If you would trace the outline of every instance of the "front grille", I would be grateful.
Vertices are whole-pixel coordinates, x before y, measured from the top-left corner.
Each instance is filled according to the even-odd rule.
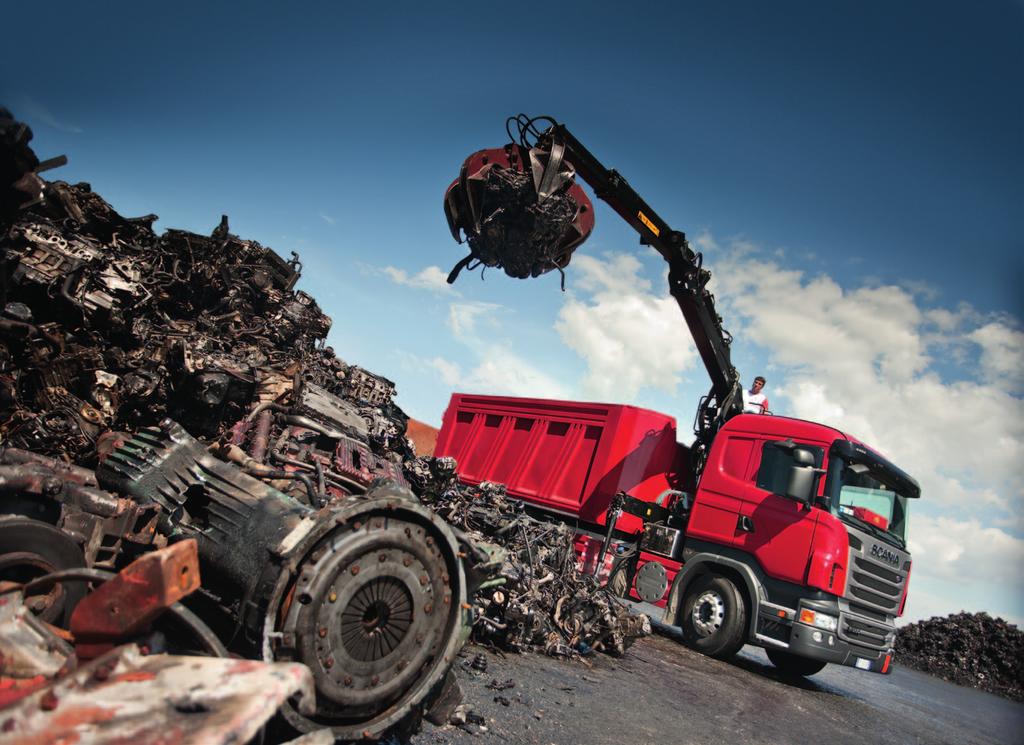
[[[841,639],[856,644],[878,650],[884,650],[892,647],[894,640],[895,632],[891,627],[879,624],[864,618],[859,618],[847,613],[840,613],[839,635]]]
[[[883,623],[887,621],[887,615],[862,605],[853,603],[848,603],[849,610],[857,615],[867,617]]]
[[[854,586],[850,588],[850,594],[855,598],[875,607],[883,608],[889,611],[895,612],[898,608],[898,597],[895,601],[891,601],[883,596],[860,587]]]
[[[886,563],[879,562],[868,553],[872,544],[877,542],[865,536],[855,542],[851,541],[848,578],[845,598],[854,602],[877,614],[883,614],[883,618],[897,615],[907,577],[906,572],[902,572]],[[902,555],[899,562],[903,563]]]
[[[854,557],[854,566],[864,571],[875,575],[891,583],[902,584],[902,578],[900,574],[872,560],[866,558]]]

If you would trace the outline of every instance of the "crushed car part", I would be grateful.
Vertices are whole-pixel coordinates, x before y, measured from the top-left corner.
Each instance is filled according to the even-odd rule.
[[[543,522],[526,514],[523,503],[507,497],[504,485],[484,482],[473,488],[458,483],[449,459],[420,458],[410,478],[422,489],[421,498],[453,525],[468,532],[476,544],[497,543],[501,548],[497,580],[480,583],[479,611],[474,622],[474,640],[512,651],[536,650],[552,656],[576,657],[594,650],[620,656],[634,640],[651,632],[648,616],[634,615],[592,576],[581,574],[573,544],[574,530],[565,524]]]
[[[17,516],[0,516],[0,582],[22,584],[59,570],[85,567],[85,561],[80,548],[73,539],[58,529],[43,521]],[[77,603],[84,594],[84,587],[56,585],[28,594],[23,603],[43,621],[60,625],[66,623]]]
[[[103,486],[132,496],[142,503],[157,502],[167,516],[166,532],[196,538],[207,584],[250,635],[246,639],[268,659],[293,659],[311,666],[318,694],[316,709],[309,717],[285,706],[285,717],[302,732],[330,726],[338,737],[349,739],[381,735],[415,709],[424,707],[439,687],[465,635],[467,588],[458,539],[437,515],[420,505],[409,491],[395,485],[381,484],[358,498],[333,500],[324,510],[313,510],[214,456],[179,425],[167,419],[159,427],[144,430],[109,455],[97,472]]]
[[[5,678],[15,679],[24,681],[39,677],[52,678],[73,664],[73,649],[67,641],[58,636],[29,608],[24,605],[21,593],[15,592],[0,596],[0,674]],[[0,695],[0,706],[5,703],[4,697]]]
[[[141,654],[137,647],[130,645],[118,648],[22,698],[19,702],[0,711],[0,726],[5,744],[14,745],[47,742],[89,742],[98,745],[131,742],[197,742],[226,745],[251,741],[286,700],[308,709],[315,698],[311,675],[305,666],[293,663],[265,663],[246,660]]]

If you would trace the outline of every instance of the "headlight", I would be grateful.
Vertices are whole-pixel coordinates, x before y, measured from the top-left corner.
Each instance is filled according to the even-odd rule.
[[[838,620],[836,617],[806,609],[800,611],[800,622],[830,631],[836,631],[838,624]]]

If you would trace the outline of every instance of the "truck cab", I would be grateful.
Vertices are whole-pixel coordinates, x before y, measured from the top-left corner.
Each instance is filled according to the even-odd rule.
[[[694,645],[711,653],[730,653],[741,644],[739,631],[728,622],[744,615],[746,641],[765,647],[778,666],[808,670],[828,661],[878,672],[888,672],[895,635],[895,618],[902,613],[912,561],[906,549],[908,499],[920,496],[918,484],[892,463],[857,440],[832,427],[790,418],[745,414],[734,417],[722,427],[710,449],[685,526],[681,568],[674,577],[667,604],[666,620],[681,626]],[[728,619],[729,589],[707,591],[708,575],[722,574],[739,592],[746,614],[735,608]]]
[[[677,442],[674,417],[625,405],[453,394],[439,434],[436,455],[455,457],[460,478],[466,483],[499,482],[541,516],[574,524],[578,533],[576,544],[582,568],[606,579],[612,591],[665,608],[665,622],[681,627],[686,642],[709,655],[728,658],[747,642],[764,647],[775,665],[789,673],[813,674],[830,662],[882,673],[889,672],[897,616],[902,613],[911,568],[906,542],[908,500],[920,496],[917,483],[891,462],[856,439],[832,427],[787,417],[744,414],[734,416],[720,428],[697,475],[690,450]]]

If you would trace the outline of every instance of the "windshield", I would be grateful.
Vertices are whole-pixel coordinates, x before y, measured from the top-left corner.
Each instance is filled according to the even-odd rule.
[[[870,471],[867,465],[836,458],[834,464],[837,478],[832,479],[833,506],[839,518],[879,537],[891,540],[901,548],[905,547],[908,521],[908,500],[885,481],[885,474],[875,469]]]

